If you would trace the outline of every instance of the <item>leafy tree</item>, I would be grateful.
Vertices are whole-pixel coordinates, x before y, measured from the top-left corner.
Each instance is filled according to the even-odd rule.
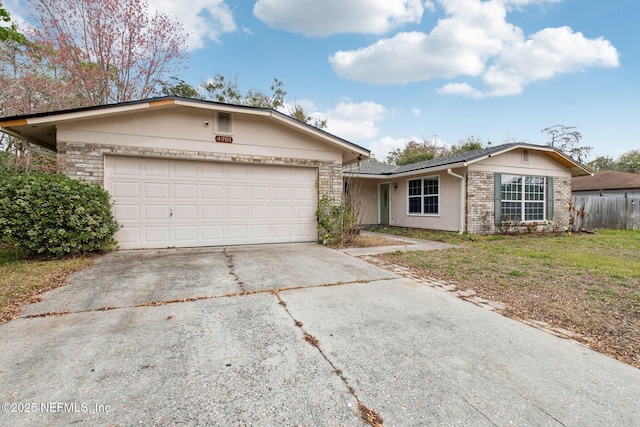
[[[593,148],[589,146],[581,146],[579,145],[582,138],[582,134],[576,130],[574,126],[555,125],[544,129],[540,132],[547,134],[550,139],[547,143],[547,145],[558,149],[571,157],[580,163],[585,162]]]
[[[54,76],[64,82],[64,90],[74,95],[77,105],[97,105],[146,98],[157,92],[166,80],[169,73],[180,66],[181,61],[186,58],[186,37],[181,24],[162,12],[150,13],[148,3],[144,0],[28,0],[34,12],[35,21],[40,23],[27,34],[38,48],[31,51],[32,57],[39,57],[50,67],[49,76]]]
[[[199,99],[205,99],[204,95],[201,94],[197,89],[185,82],[185,81],[174,76],[169,78],[170,82],[165,82],[162,86],[161,94],[167,96],[178,96],[186,98]]]
[[[616,163],[616,169],[620,171],[629,172],[633,172],[638,173],[640,170],[640,150],[630,150],[624,154],[619,157]]]
[[[458,145],[453,145],[450,151],[450,154],[459,154],[465,152],[473,151],[478,150],[484,148],[483,143],[477,138],[471,136],[464,141],[460,141]]]
[[[273,79],[273,83],[270,87],[270,94],[261,90],[253,88],[248,89],[244,94],[239,87],[237,75],[232,81],[220,74],[216,74],[213,79],[203,84],[203,87],[206,92],[206,98],[218,102],[279,110],[283,110],[285,106],[285,97],[287,93],[284,89],[284,83],[276,78]],[[302,106],[295,104],[294,110],[287,113],[292,117],[305,123],[316,127],[320,129],[326,128],[327,124],[327,120],[316,119],[306,112]]]
[[[12,24],[8,26],[0,26],[0,42],[11,41],[21,44],[26,44],[27,40],[25,36],[17,30],[15,24]],[[8,24],[11,20],[10,15],[8,11],[2,7],[2,3],[0,1],[0,21]]]
[[[607,170],[613,170],[617,169],[617,165],[616,161],[612,158],[608,156],[600,156],[595,159],[587,164],[590,169],[596,172]]]
[[[436,142],[435,138],[429,140],[425,139],[421,142],[413,141],[408,141],[403,148],[399,148],[391,151],[387,157],[387,162],[396,165],[404,165],[429,160],[449,154],[450,150],[443,145]]]
[[[312,116],[308,114],[304,108],[300,105],[296,103],[294,106],[294,110],[289,112],[290,116],[302,122],[313,126],[319,129],[323,129],[327,127],[327,119],[322,120],[318,118]]]
[[[239,105],[243,105],[264,108],[268,108],[276,110],[283,107],[285,102],[285,97],[287,92],[283,89],[283,82],[274,77],[274,83],[270,86],[271,94],[268,94],[258,89],[250,88],[245,94],[239,89],[237,75],[234,80],[229,80],[220,74],[216,74],[213,79],[203,84],[204,89],[207,93],[207,98],[214,101]]]

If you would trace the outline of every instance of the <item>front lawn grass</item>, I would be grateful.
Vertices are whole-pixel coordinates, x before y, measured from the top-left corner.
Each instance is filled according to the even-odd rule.
[[[19,259],[17,252],[5,246],[0,246],[0,324],[15,318],[21,305],[38,301],[38,294],[66,283],[66,276],[93,263],[94,256],[80,256],[57,259]]]
[[[640,231],[617,231],[601,230],[598,235],[584,234],[557,236],[521,235],[517,236],[451,236],[442,240],[461,245],[457,249],[423,252],[395,252],[378,256],[386,261],[404,266],[423,276],[444,280],[463,290],[472,289],[481,297],[506,304],[503,314],[521,320],[535,320],[578,333],[582,341],[594,349],[640,368]],[[423,238],[428,238],[428,231],[413,231],[406,233],[399,229],[394,233],[415,237],[422,232]]]

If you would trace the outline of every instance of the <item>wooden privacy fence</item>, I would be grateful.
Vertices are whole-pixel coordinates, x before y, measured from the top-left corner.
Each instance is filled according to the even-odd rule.
[[[621,230],[640,229],[640,198],[615,197],[595,196],[577,196],[573,195],[571,200],[576,211],[572,213],[574,217],[574,229],[583,228],[587,230],[600,229],[612,229]],[[587,214],[583,221],[578,214],[582,208]]]

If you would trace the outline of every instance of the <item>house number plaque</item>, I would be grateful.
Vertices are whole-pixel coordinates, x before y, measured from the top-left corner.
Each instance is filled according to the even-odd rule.
[[[215,141],[217,142],[224,143],[232,143],[233,141],[233,137],[229,136],[216,135],[215,137]]]

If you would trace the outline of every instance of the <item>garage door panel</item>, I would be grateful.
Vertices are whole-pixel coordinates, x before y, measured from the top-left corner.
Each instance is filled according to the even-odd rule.
[[[174,205],[173,212],[173,219],[176,221],[184,221],[193,222],[197,221],[198,217],[197,213],[198,211],[198,205]]]
[[[141,172],[141,159],[124,157],[123,158],[119,158],[117,162],[113,164],[114,173],[119,177],[139,177]]]
[[[303,220],[315,215],[315,209],[312,208],[307,206],[304,206],[300,207],[296,207],[295,210],[295,218],[298,220]]]
[[[229,221],[243,221],[247,219],[247,206],[227,206],[227,210],[226,219]]]
[[[113,196],[115,217],[124,227],[115,235],[122,248],[152,248],[156,247],[226,245],[256,243],[315,241],[315,211],[317,203],[317,169],[287,166],[217,163],[213,162],[107,156],[105,162],[105,186]]]
[[[164,199],[168,200],[170,197],[170,184],[167,182],[161,183],[145,182],[143,185],[144,192],[142,197],[149,199]]]
[[[192,225],[190,226],[175,226],[174,229],[175,234],[174,236],[176,243],[181,242],[197,242],[197,225]]]
[[[202,237],[203,241],[210,243],[218,243],[223,242],[223,229],[222,225],[217,225],[215,226],[202,226]]]
[[[193,184],[174,184],[174,195],[175,199],[182,199],[197,200],[197,191],[198,187],[195,183]]]
[[[288,206],[273,206],[273,218],[277,220],[287,220],[291,218],[292,216],[292,210],[291,206],[286,205]]]
[[[127,205],[122,204],[114,206],[114,214],[120,223],[133,221],[137,222],[141,220],[140,213],[140,207],[138,204],[134,205]]]
[[[245,185],[227,185],[227,199],[232,200],[247,200],[247,189]]]
[[[170,232],[168,224],[163,226],[144,226],[144,236],[146,242],[169,242]]]
[[[199,177],[206,179],[214,179],[218,180],[223,178],[223,164],[217,163],[203,162],[199,162],[198,165]]]
[[[205,205],[201,207],[201,219],[206,222],[207,221],[223,221],[223,205]]]
[[[280,201],[285,200],[289,201],[292,197],[292,192],[290,187],[286,187],[278,186],[272,188],[272,199]]]
[[[136,199],[140,198],[140,183],[136,182],[129,182],[126,181],[114,183],[112,194],[113,197],[122,198],[131,198]]]
[[[268,224],[260,224],[256,225],[251,225],[250,228],[250,235],[252,239],[257,239],[268,238],[270,234],[270,225]]]
[[[115,237],[119,244],[124,247],[130,244],[135,244],[141,241],[142,232],[141,231],[141,227],[137,226],[129,226],[123,223],[123,227],[116,233]]]
[[[197,178],[198,174],[198,163],[189,161],[175,161],[174,177],[179,179],[186,178]]]
[[[250,191],[251,199],[255,201],[256,200],[269,200],[270,198],[270,188],[267,186],[251,186]]]
[[[208,200],[223,200],[223,186],[220,184],[201,184],[200,187],[201,198]]]
[[[170,209],[171,209],[169,205],[152,205],[148,204],[144,206],[144,218],[141,219],[144,221],[162,220],[165,221],[169,219]]]
[[[272,171],[272,177],[273,181],[278,182],[291,182],[292,180],[292,174],[291,169],[287,168],[283,168],[275,169],[275,167]]]
[[[144,171],[143,178],[169,178],[169,167],[170,165],[169,160],[155,159],[141,159],[143,166],[142,170]]]
[[[309,191],[308,187],[296,187],[294,190],[294,195],[293,200],[294,200],[296,204],[300,204],[302,202],[306,203],[310,203],[312,201],[313,195]]]
[[[234,240],[241,239],[246,239],[248,236],[247,229],[247,225],[243,224],[236,224],[234,225],[230,225],[227,227],[228,233],[227,235],[228,239]]]
[[[294,236],[303,239],[314,239],[315,241],[315,236],[316,232],[315,227],[311,227],[307,224],[294,224],[293,227]]]
[[[269,205],[265,205],[263,206],[251,206],[250,209],[251,213],[250,218],[253,219],[267,219],[267,221],[270,217],[270,207]]]
[[[247,174],[247,166],[241,165],[232,164],[230,165],[223,165],[226,170],[226,174],[225,175],[227,179],[240,181],[246,182],[248,177]]]

